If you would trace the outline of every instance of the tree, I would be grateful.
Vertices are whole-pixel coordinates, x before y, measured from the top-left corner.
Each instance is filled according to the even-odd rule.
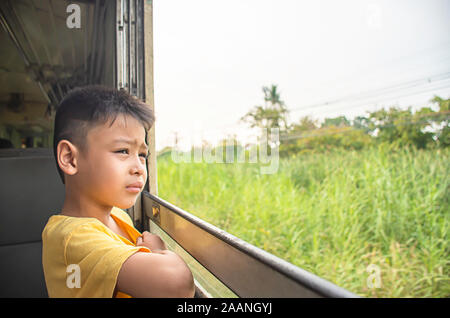
[[[292,133],[309,131],[314,130],[319,128],[318,121],[309,116],[304,116],[300,118],[298,122],[293,124],[290,128],[290,132]]]
[[[374,125],[370,118],[363,116],[358,116],[354,118],[352,125],[355,129],[363,130],[364,132],[368,133],[368,132],[373,130],[374,129]]]
[[[375,123],[376,128],[378,128],[378,132],[377,139],[383,142],[394,143],[400,146],[409,146],[413,145],[419,148],[425,148],[428,144],[433,142],[433,133],[424,131],[425,127],[429,126],[429,122],[424,115],[428,115],[433,110],[429,109],[423,109],[416,114],[418,115],[413,114],[410,106],[407,110],[402,110],[396,107],[392,107],[388,110],[383,109],[370,113],[370,117]]]
[[[288,112],[286,105],[280,98],[280,94],[277,90],[277,85],[271,85],[271,88],[263,86],[264,100],[264,106],[258,105],[244,115],[241,119],[243,121],[249,123],[251,128],[258,127],[264,129],[279,128],[280,132],[288,130],[287,118]]]
[[[344,116],[338,116],[340,117],[330,118],[326,118],[323,124],[322,123],[322,127],[328,127],[332,126],[339,127],[345,127],[350,126],[350,121]]]
[[[440,116],[433,116],[434,123],[442,127],[436,134],[437,139],[439,146],[444,147],[450,146],[450,120],[449,122],[450,116],[450,98],[445,100],[438,96],[434,96],[434,98],[429,102],[435,103],[439,105],[439,110]]]

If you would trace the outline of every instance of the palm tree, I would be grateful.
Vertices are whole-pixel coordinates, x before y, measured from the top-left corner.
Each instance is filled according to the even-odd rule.
[[[277,89],[277,85],[272,84],[270,88],[265,86],[262,88],[264,95],[265,106],[257,105],[240,119],[249,123],[251,127],[259,127],[265,129],[275,128],[279,128],[281,132],[288,129],[287,121],[287,117],[288,111],[284,102],[280,98],[280,94]]]

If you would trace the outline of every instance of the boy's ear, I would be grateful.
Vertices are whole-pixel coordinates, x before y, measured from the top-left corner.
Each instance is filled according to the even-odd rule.
[[[62,140],[58,143],[57,150],[57,161],[60,168],[65,174],[70,175],[75,175],[78,171],[78,160],[79,152],[75,145],[70,142],[71,141],[66,140]]]

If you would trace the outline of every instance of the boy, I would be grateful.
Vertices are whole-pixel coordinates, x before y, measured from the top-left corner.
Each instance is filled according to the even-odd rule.
[[[122,210],[133,206],[147,179],[146,160],[148,149],[146,143],[146,130],[150,129],[154,122],[153,112],[144,104],[125,92],[100,86],[89,86],[73,90],[64,98],[56,112],[54,135],[54,152],[57,168],[65,187],[65,200],[60,214],[51,216],[42,232],[43,248],[43,267],[49,297],[194,297],[193,277],[188,267],[180,257],[167,249],[162,240],[156,235],[146,232],[141,235],[134,227],[130,217]]]

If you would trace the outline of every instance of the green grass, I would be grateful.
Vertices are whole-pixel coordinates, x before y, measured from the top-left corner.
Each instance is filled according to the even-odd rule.
[[[395,150],[384,147],[357,152],[353,151],[338,151],[320,154],[307,154],[294,158],[282,159],[277,173],[270,175],[262,175],[257,164],[237,164],[173,163],[168,155],[158,160],[158,178],[159,196],[205,220],[265,250],[359,295],[369,297],[450,297],[450,281],[449,276],[450,262],[448,240],[450,210],[449,206],[450,188],[448,173],[450,169],[450,149],[423,151],[405,149]],[[380,270],[381,288],[369,288],[367,281],[372,272],[367,271],[369,264],[375,264]]]

